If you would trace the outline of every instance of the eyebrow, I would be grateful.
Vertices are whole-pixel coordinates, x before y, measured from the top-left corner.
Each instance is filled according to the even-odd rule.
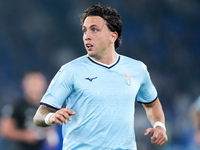
[[[96,27],[100,28],[98,27],[100,26],[95,25],[91,25],[90,27],[89,25],[89,28]],[[86,26],[82,26],[82,28],[86,28]]]
[[[100,26],[99,26],[95,24],[90,25],[89,28],[96,27],[100,29],[101,30],[104,26],[106,23],[105,19],[104,22],[101,28]],[[83,25],[82,28],[83,29],[87,27]]]

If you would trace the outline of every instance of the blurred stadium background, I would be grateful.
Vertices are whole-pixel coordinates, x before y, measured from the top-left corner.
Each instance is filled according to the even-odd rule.
[[[47,77],[49,82],[62,65],[77,57],[86,54],[83,44],[81,27],[79,17],[84,10],[90,5],[99,3],[116,8],[122,17],[123,25],[123,41],[122,46],[118,49],[118,53],[137,59],[141,60],[147,65],[153,81],[158,91],[160,100],[161,100],[165,114],[169,140],[163,147],[153,146],[150,142],[149,137],[143,137],[144,130],[150,125],[147,120],[143,109],[140,104],[136,104],[136,118],[135,122],[136,136],[139,150],[192,150],[194,145],[193,140],[193,131],[191,127],[191,123],[189,109],[194,100],[200,95],[200,70],[199,66],[200,62],[200,0],[109,0],[24,0],[0,0],[0,110],[5,104],[10,103],[22,94],[20,83],[21,79],[25,72],[32,70],[41,70]]]

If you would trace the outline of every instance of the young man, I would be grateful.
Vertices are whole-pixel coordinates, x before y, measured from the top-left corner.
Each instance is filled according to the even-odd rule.
[[[62,66],[52,81],[46,93],[41,100],[40,106],[34,117],[34,121],[36,125],[45,127],[55,123],[59,124],[63,124],[63,150],[89,150],[93,149],[98,150],[109,150],[113,149],[124,150],[137,150],[136,146],[134,130],[134,114],[135,98],[139,102],[143,103],[148,119],[155,128],[149,128],[145,131],[145,135],[152,134],[151,141],[158,145],[162,145],[167,141],[167,137],[165,127],[165,120],[162,108],[155,88],[151,81],[146,67],[142,62],[117,54],[116,50],[121,44],[121,38],[122,24],[120,16],[116,10],[100,5],[96,5],[88,8],[83,14],[81,19],[83,34],[83,40],[87,54]],[[66,102],[66,108],[61,108],[64,102]]]

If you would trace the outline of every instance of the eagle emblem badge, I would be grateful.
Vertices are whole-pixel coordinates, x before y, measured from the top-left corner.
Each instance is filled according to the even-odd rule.
[[[131,84],[131,77],[135,76],[131,74],[132,75],[122,74],[126,79],[126,82],[129,87]]]

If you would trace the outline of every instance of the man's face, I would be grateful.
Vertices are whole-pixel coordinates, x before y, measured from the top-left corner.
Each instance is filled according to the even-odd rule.
[[[86,49],[89,56],[92,57],[99,59],[108,54],[110,49],[111,49],[115,46],[114,45],[115,40],[113,40],[113,36],[114,32],[111,32],[108,28],[104,19],[98,16],[90,16],[86,18],[82,27],[83,33],[83,37],[84,45]]]
[[[45,77],[41,74],[37,73],[34,73],[27,75],[23,81],[23,87],[24,93],[26,97],[26,99],[27,97],[29,101],[30,100],[34,103],[38,103],[38,101],[40,101],[46,89],[47,85],[47,83]]]

